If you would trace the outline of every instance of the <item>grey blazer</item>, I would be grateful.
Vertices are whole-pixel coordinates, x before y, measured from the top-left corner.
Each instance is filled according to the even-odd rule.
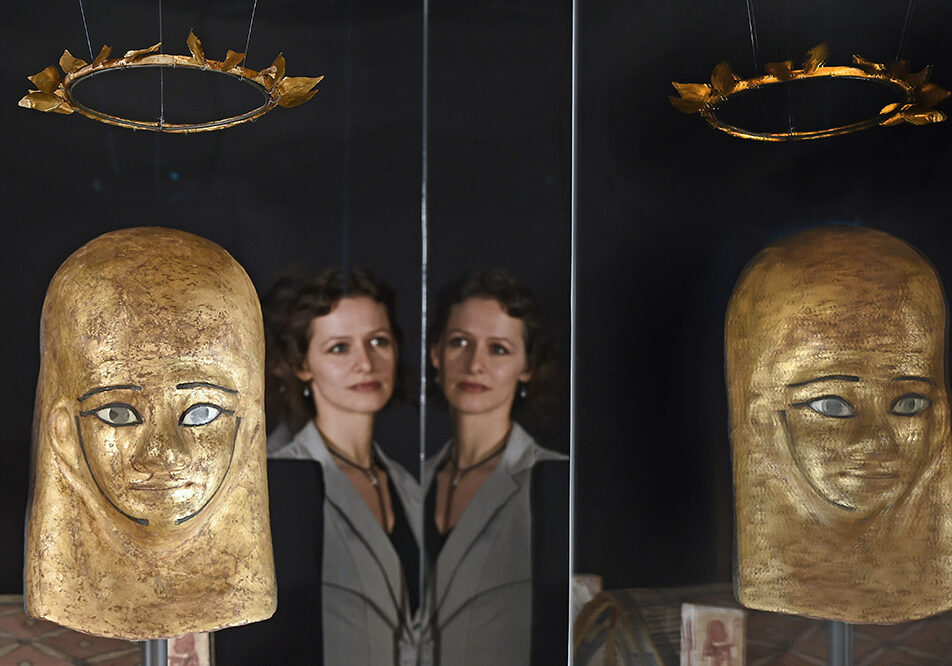
[[[330,666],[371,666],[416,665],[418,634],[410,614],[408,592],[399,558],[389,539],[358,492],[338,468],[313,422],[309,422],[288,444],[268,456],[275,459],[294,459],[315,461],[321,464],[325,483],[323,566],[322,574],[324,663]],[[416,480],[399,465],[389,460],[375,443],[375,452],[387,467],[389,476],[416,540],[420,543],[421,498]]]
[[[420,611],[421,663],[425,665],[454,666],[524,666],[529,665],[532,603],[531,520],[529,482],[533,465],[544,460],[567,460],[566,456],[539,446],[518,424],[513,424],[502,459],[466,508],[428,572],[426,590]],[[424,487],[428,489],[450,448],[449,442],[436,457],[426,461]],[[424,520],[433,520],[433,516],[424,516]]]

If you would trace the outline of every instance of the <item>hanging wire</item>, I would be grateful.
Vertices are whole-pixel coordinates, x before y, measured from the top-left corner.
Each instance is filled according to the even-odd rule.
[[[790,0],[785,0],[785,30],[786,34],[785,55],[787,59],[791,59],[791,53],[792,49],[791,42],[792,38],[791,19]],[[793,134],[795,126],[793,112],[793,86],[788,83],[786,86],[788,106],[788,131]]]
[[[119,178],[119,170],[118,153],[116,149],[114,137],[112,133],[112,127],[106,127],[107,146],[109,151],[111,164],[114,175]],[[92,48],[84,6],[83,0],[79,0],[79,4],[83,23],[84,31],[91,62],[95,58]],[[102,91],[97,81],[96,90],[99,95],[100,101],[102,103]]]
[[[164,126],[164,68],[159,66],[160,90],[160,111],[159,124],[160,128]],[[161,44],[163,43],[162,0],[158,0],[158,37],[160,45],[160,52],[162,52],[164,48]]]
[[[164,125],[164,67],[159,67],[159,97],[160,104],[159,125],[160,131],[155,134],[154,141],[154,195],[156,203],[160,202],[161,190],[161,129]],[[162,0],[158,0],[158,37],[160,44],[163,42],[162,5]],[[162,52],[162,46],[160,46],[160,52]]]
[[[755,19],[752,0],[746,0],[749,28],[754,64],[754,71],[760,71],[759,45],[757,34],[756,21]]]
[[[79,0],[79,6],[80,6],[83,23],[84,30],[91,61],[95,58],[94,57],[91,45],[86,17],[84,7],[83,0]]]
[[[245,66],[247,66],[247,56],[249,49],[250,42],[257,4],[257,0],[254,0],[253,5],[246,41],[245,54]]]
[[[902,59],[902,55],[904,46],[904,42],[910,25],[914,6],[914,0],[909,0],[907,10],[903,27],[895,60],[898,62]]]

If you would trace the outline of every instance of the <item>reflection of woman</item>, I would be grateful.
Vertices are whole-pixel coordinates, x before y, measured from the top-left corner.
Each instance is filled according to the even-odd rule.
[[[285,359],[285,420],[297,435],[269,457],[269,483],[279,602],[274,620],[246,630],[258,632],[268,651],[254,653],[246,640],[238,650],[229,649],[227,631],[219,640],[219,660],[223,663],[319,663],[321,655],[327,665],[388,665],[414,662],[416,650],[411,620],[418,594],[419,493],[414,478],[386,457],[372,439],[375,414],[392,398],[397,380],[399,332],[395,324],[392,291],[363,271],[327,270],[303,285],[289,304],[281,336]],[[280,375],[280,364],[269,366]],[[319,639],[323,628],[323,651]],[[235,654],[222,654],[222,647]]]
[[[564,456],[539,446],[512,418],[513,405],[537,398],[551,379],[545,337],[532,295],[506,272],[498,269],[470,272],[444,293],[430,339],[430,358],[453,419],[454,437],[426,466],[425,543],[430,566],[423,612],[435,663],[445,666],[464,666],[474,664],[564,664],[568,623],[567,509],[568,469]]]

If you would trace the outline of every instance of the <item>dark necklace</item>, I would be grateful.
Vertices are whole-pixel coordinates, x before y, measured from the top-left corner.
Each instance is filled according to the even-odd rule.
[[[376,492],[381,518],[386,532],[387,517],[383,495],[383,491],[380,485],[377,475],[378,468],[376,462],[375,456],[371,452],[371,461],[369,466],[365,467],[350,459],[337,450],[325,440],[325,444],[329,452],[335,457],[343,462],[347,465],[363,472],[368,481]]]
[[[464,467],[460,467],[458,463],[458,449],[454,443],[449,458],[449,462],[454,471],[449,483],[444,513],[444,523],[445,532],[449,532],[449,526],[451,514],[453,496],[455,490],[465,475],[500,455],[505,448],[508,438],[508,431],[506,435],[486,456],[471,465]]]
[[[508,435],[500,441],[486,456],[474,463],[465,467],[460,467],[458,463],[458,458],[459,454],[455,444],[450,457],[450,462],[455,472],[451,481],[452,488],[457,487],[465,475],[471,471],[485,464],[496,457],[501,454],[504,449]]]
[[[377,468],[374,457],[372,455],[370,465],[366,467],[363,466],[345,456],[325,441],[325,443],[328,449],[331,454],[346,464],[363,472],[373,487],[378,487],[379,483],[376,474]]]

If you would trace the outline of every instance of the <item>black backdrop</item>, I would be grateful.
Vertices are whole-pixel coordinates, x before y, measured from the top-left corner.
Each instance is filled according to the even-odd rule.
[[[46,116],[14,106],[30,84],[23,78],[55,62],[63,48],[88,56],[78,4],[39,0],[5,9],[2,84],[4,241],[0,246],[0,276],[8,294],[0,386],[0,443],[6,453],[0,488],[0,592],[19,592],[40,306],[48,279],[70,252],[101,232],[126,226],[157,225],[187,229],[221,243],[244,265],[260,290],[290,265],[307,272],[329,265],[369,266],[396,286],[410,367],[419,363],[422,94],[428,93],[428,165],[429,285],[434,288],[468,266],[502,265],[515,271],[538,292],[568,375],[571,171],[571,5],[560,0],[430,3],[429,86],[422,80],[423,14],[421,2],[262,0],[258,3],[248,63],[259,69],[283,50],[290,75],[327,74],[317,98],[300,108],[276,111],[254,124],[203,136],[173,137],[111,129],[78,117]],[[952,273],[952,246],[947,197],[951,125],[881,129],[822,142],[770,145],[735,140],[673,110],[667,100],[671,80],[704,82],[716,62],[728,58],[743,75],[755,74],[743,0],[579,1],[579,242],[576,569],[604,574],[608,587],[671,585],[730,579],[732,529],[730,466],[723,373],[722,318],[732,285],[747,259],[771,239],[803,227],[834,222],[871,225],[895,233],[925,251],[948,282]],[[755,3],[761,60],[799,59],[812,45],[827,39],[836,63],[855,52],[880,62],[896,56],[909,4],[905,0]],[[244,47],[252,1],[163,2],[163,31],[168,51],[183,53],[189,27],[201,37],[211,58]],[[157,2],[136,0],[83,0],[94,50],[105,41],[120,52],[157,42]],[[901,51],[916,66],[935,63],[935,80],[952,85],[952,7],[937,0],[915,2]],[[417,464],[417,412],[406,404],[383,414],[378,439],[410,468]],[[558,410],[532,430],[545,445],[568,449],[567,395]],[[446,416],[437,411],[427,420],[429,449],[446,436]]]

